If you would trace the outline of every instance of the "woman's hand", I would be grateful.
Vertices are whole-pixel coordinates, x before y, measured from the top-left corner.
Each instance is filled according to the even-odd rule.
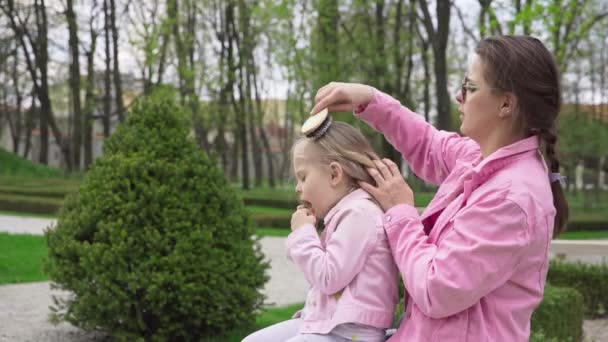
[[[291,223],[291,230],[294,231],[299,228],[307,224],[312,224],[314,227],[316,224],[316,219],[314,215],[311,210],[302,205],[299,205],[296,211],[292,214]]]
[[[377,188],[370,184],[363,182],[359,182],[361,188],[371,194],[380,205],[385,212],[396,205],[403,204],[414,206],[414,197],[413,192],[402,176],[396,164],[392,161],[388,159],[384,159],[381,161],[374,161],[378,169],[368,168],[368,173],[376,180]]]
[[[369,103],[373,97],[373,87],[363,84],[349,83],[332,82],[318,89],[315,99],[316,103],[311,112],[311,115],[317,113],[327,107],[329,112],[345,112],[352,111],[358,107]]]

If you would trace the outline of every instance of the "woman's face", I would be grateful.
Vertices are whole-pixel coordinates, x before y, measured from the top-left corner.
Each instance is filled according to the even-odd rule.
[[[500,117],[499,116],[503,102],[502,97],[494,93],[492,88],[485,80],[483,74],[483,64],[478,55],[475,55],[470,65],[461,90],[456,96],[456,100],[459,105],[459,109],[461,122],[460,131],[467,136],[479,143],[486,140],[493,130],[499,126]]]

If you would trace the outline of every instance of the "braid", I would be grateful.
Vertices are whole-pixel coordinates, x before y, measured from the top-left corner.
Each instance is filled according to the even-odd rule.
[[[555,148],[557,141],[557,135],[549,129],[540,129],[540,136],[545,142],[545,150],[551,172],[559,173],[559,161],[556,154],[556,148]]]
[[[569,211],[568,204],[565,197],[564,191],[559,182],[551,182],[551,188],[553,195],[553,200],[556,211],[553,236],[556,237],[565,230],[569,215]],[[550,168],[550,172],[559,174],[560,164],[556,154],[557,135],[554,131],[554,128],[548,129],[542,128],[540,129],[533,129],[531,132],[538,134],[545,143],[545,154]]]

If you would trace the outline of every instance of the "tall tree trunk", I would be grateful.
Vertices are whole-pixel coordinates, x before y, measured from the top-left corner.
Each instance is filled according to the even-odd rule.
[[[260,94],[258,88],[257,74],[254,62],[252,59],[253,78],[253,81],[256,105],[256,109],[255,111],[258,125],[260,132],[260,136],[264,150],[266,155],[268,178],[269,186],[274,189],[276,185],[276,178],[274,170],[274,160],[270,146],[268,138],[264,124],[264,108],[262,108],[262,103]],[[260,161],[261,163],[261,156]]]
[[[252,102],[251,90],[253,86],[252,78],[256,71],[253,62],[254,57],[253,50],[255,45],[250,19],[251,10],[244,0],[238,0],[239,26],[238,32],[242,33],[242,41],[237,34],[237,46],[239,50],[239,60],[241,80],[240,85],[240,89],[245,90],[241,93],[241,97],[245,99],[244,113],[247,117],[249,136],[251,144],[251,151],[253,160],[254,174],[254,185],[258,187],[262,185],[263,181],[263,176],[262,153],[258,137],[255,129],[263,130],[263,123],[256,119],[257,113]]]
[[[87,53],[87,78],[86,83],[85,106],[84,138],[84,169],[88,170],[93,161],[93,126],[94,120],[93,116],[94,114],[96,101],[95,96],[95,57],[96,45],[98,33],[93,29],[93,18],[91,18],[90,27],[90,47]]]
[[[37,40],[38,38],[39,57],[36,58],[36,62],[40,75],[40,87],[38,93],[41,105],[40,122],[41,139],[39,161],[44,164],[48,164],[49,138],[48,129],[50,125],[57,144],[62,151],[69,170],[71,168],[70,161],[70,155],[68,146],[63,140],[61,132],[55,122],[51,103],[49,95],[48,74],[48,23],[46,13],[46,8],[44,0],[35,1],[38,32]]]
[[[339,15],[338,0],[320,0],[315,2],[316,11],[318,14],[317,26],[316,27],[318,38],[313,40],[313,49],[315,52],[316,65],[320,68],[315,72],[313,79],[313,89],[318,89],[322,86],[332,81],[338,80],[340,76],[339,34],[338,33]]]
[[[104,136],[106,139],[110,136],[111,128],[111,97],[112,99],[111,90],[111,54],[112,54],[110,42],[111,29],[110,28],[110,12],[108,4],[108,0],[104,0],[103,4],[104,18],[104,28],[105,50],[105,62],[104,85],[103,110],[103,124]]]
[[[110,0],[110,24],[112,33],[113,47],[113,76],[115,95],[116,111],[118,118],[120,122],[124,122],[124,109],[122,91],[122,85],[119,64],[119,38],[116,20],[116,11],[115,0]]]
[[[8,115],[11,132],[13,143],[13,153],[18,154],[19,152],[20,143],[24,118],[23,120],[22,108],[23,96],[21,92],[19,78],[18,70],[19,56],[19,50],[17,45],[15,45],[14,55],[14,63],[11,74],[15,91],[16,107],[15,115],[14,116],[14,120],[11,120],[11,114]]]
[[[186,14],[185,33],[180,30],[182,26],[181,19],[182,15],[180,9],[180,5],[179,0],[168,0],[167,5],[169,18],[172,18],[172,31],[178,63],[179,88],[181,104],[190,108],[192,122],[194,126],[196,139],[200,147],[207,148],[207,138],[198,114],[198,103],[199,99],[195,89],[194,74],[195,70],[194,63],[194,55],[195,31],[195,7],[190,0],[185,0]]]
[[[229,25],[228,36],[229,45],[233,43],[236,45],[239,55],[238,65],[231,65],[228,67],[238,73],[238,80],[236,83],[239,94],[238,103],[233,92],[231,100],[235,111],[236,132],[239,139],[241,158],[241,166],[242,188],[247,191],[250,187],[249,176],[249,152],[247,146],[247,128],[246,117],[247,113],[246,102],[246,94],[244,90],[243,60],[241,57],[241,52],[239,48],[239,36],[238,27],[236,23],[234,4],[229,3],[226,19]]]
[[[79,53],[79,47],[78,28],[76,16],[73,7],[73,0],[67,0],[67,6],[66,13],[69,35],[69,45],[71,56],[69,84],[70,83],[74,120],[74,129],[72,133],[72,161],[71,163],[76,170],[80,170],[81,161],[80,157],[82,148],[82,111],[80,97],[80,76]]]
[[[449,32],[450,12],[451,6],[449,0],[438,0],[436,3],[436,8],[437,28],[434,28],[433,20],[430,15],[426,1],[420,0],[419,2],[424,14],[424,22],[427,32],[428,39],[432,42],[434,56],[435,90],[437,98],[437,126],[439,129],[452,130],[450,107],[450,98],[447,86],[447,59],[446,52]]]
[[[36,96],[34,91],[32,91],[31,98],[31,105],[30,109],[26,113],[26,120],[25,124],[26,134],[25,145],[22,156],[26,159],[30,159],[29,154],[31,149],[31,145],[32,131],[34,129],[35,125],[36,118],[35,118],[37,110],[36,103]]]

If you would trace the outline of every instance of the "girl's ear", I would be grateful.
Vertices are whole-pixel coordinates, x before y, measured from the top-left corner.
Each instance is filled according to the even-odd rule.
[[[336,162],[331,162],[329,166],[331,179],[331,185],[337,185],[341,183],[344,177],[344,171],[342,167],[343,166]]]

